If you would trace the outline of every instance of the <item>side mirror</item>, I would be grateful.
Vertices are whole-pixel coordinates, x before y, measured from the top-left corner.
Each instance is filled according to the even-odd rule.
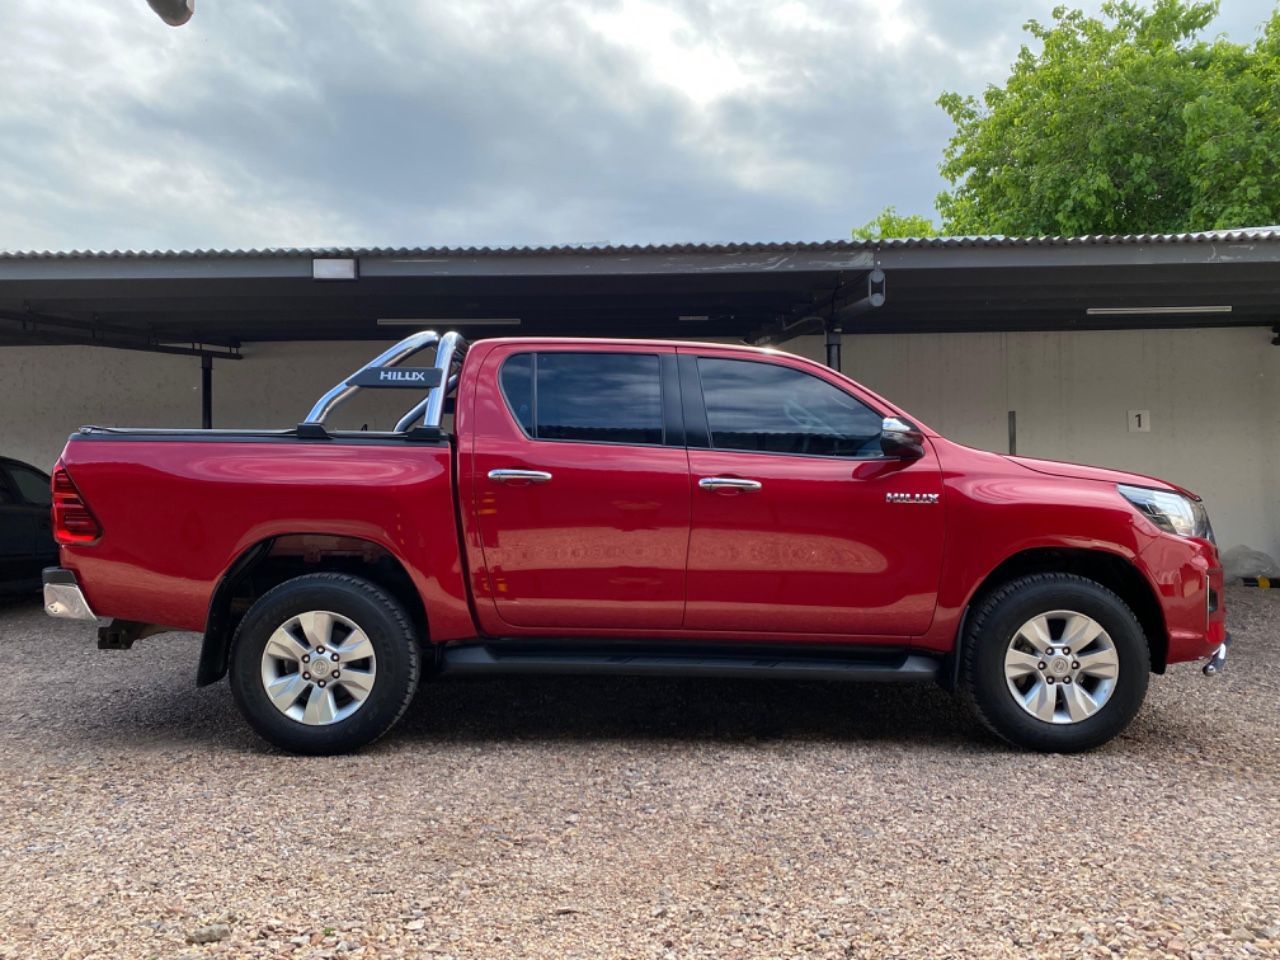
[[[880,439],[882,452],[885,456],[906,459],[916,459],[924,456],[924,435],[914,424],[897,417],[885,417],[882,423],[882,430]]]

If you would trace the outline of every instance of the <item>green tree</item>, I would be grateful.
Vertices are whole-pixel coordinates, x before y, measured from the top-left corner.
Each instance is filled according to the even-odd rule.
[[[1258,42],[1250,50],[1219,43],[1204,91],[1185,110],[1188,175],[1194,192],[1188,222],[1219,228],[1246,225],[1270,225],[1280,222],[1280,11],[1271,18]]]
[[[894,206],[887,206],[876,217],[859,227],[852,229],[852,238],[860,240],[877,240],[886,238],[931,237],[938,235],[938,227],[928,218],[917,214],[899,215]]]
[[[1158,0],[1148,9],[1128,0],[1108,0],[1099,19],[1064,7],[1055,8],[1051,25],[1030,21],[1025,26],[1040,48],[1023,46],[1004,85],[988,87],[980,100],[947,92],[937,101],[956,125],[940,169],[952,187],[937,198],[945,232],[956,234],[989,233],[1017,235],[1170,232],[1273,223],[1280,219],[1280,13],[1273,14],[1260,39],[1250,46],[1199,37],[1218,12],[1218,2]]]

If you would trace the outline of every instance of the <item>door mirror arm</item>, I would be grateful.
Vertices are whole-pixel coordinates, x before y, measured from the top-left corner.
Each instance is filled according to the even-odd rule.
[[[887,417],[883,419],[880,440],[882,453],[886,456],[904,459],[918,459],[924,455],[924,435],[915,425],[899,417]]]

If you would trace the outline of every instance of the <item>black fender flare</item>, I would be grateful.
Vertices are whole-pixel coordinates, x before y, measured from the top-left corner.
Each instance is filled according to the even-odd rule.
[[[197,671],[196,684],[199,688],[212,684],[222,679],[228,672],[232,638],[231,621],[231,599],[237,587],[247,572],[269,553],[275,542],[275,538],[268,538],[255,544],[243,552],[231,565],[221,579],[211,598]]]

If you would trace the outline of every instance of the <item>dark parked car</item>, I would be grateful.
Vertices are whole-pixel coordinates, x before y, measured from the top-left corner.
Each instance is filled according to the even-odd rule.
[[[51,491],[49,475],[28,464],[0,456],[0,597],[38,591],[41,586],[41,570],[57,563],[58,549],[51,533],[50,522]]]

